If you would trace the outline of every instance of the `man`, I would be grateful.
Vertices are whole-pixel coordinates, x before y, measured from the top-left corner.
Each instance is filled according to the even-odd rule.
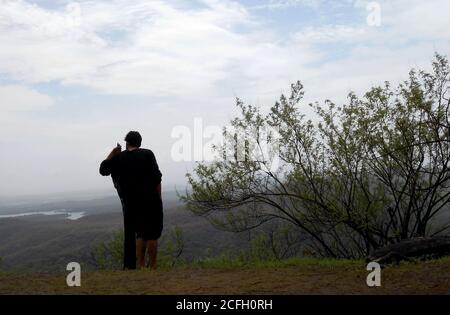
[[[142,136],[136,131],[131,131],[125,136],[126,150],[122,152],[119,143],[100,165],[100,174],[104,176],[112,176],[115,187],[122,202],[124,221],[124,269],[136,269],[136,256],[140,268],[145,268],[145,255],[147,250],[150,258],[150,269],[156,269],[157,249],[157,241],[161,235],[163,227],[163,209],[161,195],[161,175],[155,156],[151,150],[141,148]]]

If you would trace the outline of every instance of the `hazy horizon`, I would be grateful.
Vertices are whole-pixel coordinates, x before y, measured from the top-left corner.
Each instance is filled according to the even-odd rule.
[[[0,195],[0,207],[11,202],[18,202],[22,201],[37,202],[45,200],[49,201],[56,200],[62,201],[73,200],[93,200],[106,197],[117,196],[117,192],[113,186],[109,187],[111,188],[91,189],[85,190],[59,191],[44,193],[28,194],[4,195]],[[171,196],[176,193],[182,193],[188,186],[162,186],[163,198],[167,197],[169,194],[171,198]]]

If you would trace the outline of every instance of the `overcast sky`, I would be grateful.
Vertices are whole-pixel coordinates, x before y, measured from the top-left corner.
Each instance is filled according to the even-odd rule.
[[[208,0],[186,1],[129,0],[119,1],[0,1],[0,196],[59,192],[63,191],[112,188],[110,179],[98,175],[98,165],[117,142],[122,140],[128,130],[139,130],[144,137],[143,146],[153,150],[163,173],[163,182],[166,187],[185,184],[184,176],[192,164],[172,161],[171,147],[177,141],[170,136],[174,126],[182,125],[193,128],[195,118],[202,118],[204,126],[226,124],[235,114],[235,97],[239,96],[246,102],[268,108],[282,92],[286,92],[291,82],[301,80],[305,85],[306,101],[322,101],[328,98],[340,103],[351,90],[362,93],[369,87],[387,80],[395,82],[405,77],[411,67],[428,68],[435,51],[448,56],[450,51],[450,0],[394,0],[382,1],[272,0],[228,1]]]

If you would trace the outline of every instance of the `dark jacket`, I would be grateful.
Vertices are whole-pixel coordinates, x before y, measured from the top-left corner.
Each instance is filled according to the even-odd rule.
[[[104,160],[100,166],[100,174],[104,176],[112,176],[114,184],[121,198],[126,203],[132,201],[137,201],[144,202],[151,199],[159,199],[159,195],[156,189],[161,182],[162,175],[160,171],[155,157],[152,151],[147,149],[137,149],[133,151],[124,151],[109,160]]]

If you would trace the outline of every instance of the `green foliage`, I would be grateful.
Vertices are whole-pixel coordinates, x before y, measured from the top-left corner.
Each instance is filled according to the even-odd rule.
[[[123,267],[123,250],[124,236],[123,229],[115,233],[109,241],[103,242],[97,245],[97,246],[91,254],[93,258],[94,264],[97,269],[102,270],[121,270]]]
[[[249,241],[248,247],[224,251],[220,256],[210,256],[189,262],[182,257],[183,251],[185,247],[185,241],[183,232],[180,227],[175,227],[167,234],[162,237],[159,242],[158,257],[158,263],[159,267],[165,269],[180,266],[200,266],[235,267],[249,265],[275,265],[277,261],[286,263],[299,255],[299,250],[298,246],[300,242],[298,235],[292,227],[287,225],[277,225],[269,229],[259,231],[254,234]],[[99,244],[92,253],[93,260],[97,269],[102,270],[121,270],[123,258],[123,232],[119,231],[114,234],[110,240]]]
[[[231,268],[251,265],[252,266],[267,266],[271,265],[275,266],[279,263],[294,261],[299,258],[301,249],[300,244],[302,240],[298,238],[298,234],[291,226],[285,225],[276,225],[270,229],[262,230],[255,232],[250,239],[247,246],[240,249],[233,249],[227,250],[219,255],[196,259],[191,263],[196,266],[207,266],[224,268],[229,267]]]
[[[225,140],[223,146],[215,147],[222,159],[211,162],[199,163],[194,172],[186,175],[191,188],[182,198],[193,213],[207,217],[218,228],[237,232],[253,229],[272,220],[290,223],[309,237],[307,242],[315,256],[332,257],[361,258],[378,247],[419,236],[432,236],[446,231],[450,225],[435,226],[433,221],[440,212],[449,211],[450,191],[450,70],[447,58],[436,54],[432,72],[412,70],[407,80],[394,89],[387,81],[383,86],[373,87],[362,98],[350,92],[347,104],[339,106],[328,100],[322,105],[318,103],[308,105],[316,115],[315,121],[305,118],[306,107],[301,103],[304,92],[301,82],[292,85],[290,96],[282,95],[266,115],[256,107],[236,100],[242,115],[230,121],[236,132],[231,134],[224,129]],[[278,148],[279,168],[271,169],[274,155],[263,154],[262,143]],[[265,241],[254,239],[261,255],[267,255],[259,244]],[[264,130],[278,130],[267,135]]]
[[[202,268],[210,268],[231,269],[247,267],[267,268],[276,267],[301,266],[306,266],[310,265],[331,267],[348,266],[356,264],[361,264],[364,262],[359,260],[337,259],[327,259],[316,257],[312,257],[300,256],[300,252],[294,252],[289,256],[277,257],[277,253],[286,248],[286,244],[280,241],[284,239],[283,235],[288,230],[284,229],[280,229],[275,232],[280,243],[275,243],[280,247],[276,248],[273,247],[272,235],[263,232],[259,233],[249,241],[249,247],[244,249],[227,251],[217,256],[211,256],[197,259],[189,263],[184,265]]]
[[[188,266],[202,268],[233,269],[238,269],[246,267],[259,268],[277,268],[301,266],[317,266],[334,268],[361,265],[365,265],[363,260],[333,259],[316,258],[306,257],[296,257],[280,260],[258,260],[248,261],[242,260],[240,256],[221,255],[216,257],[211,257],[195,261]]]
[[[98,244],[91,254],[96,268],[100,270],[121,270],[123,267],[123,250],[124,234],[122,230],[115,232],[111,239],[111,240]],[[182,229],[178,227],[174,227],[169,233],[168,235],[164,235],[159,241],[158,258],[158,265],[163,268],[167,267],[171,267],[182,263],[182,254],[184,249],[185,243]]]
[[[246,261],[268,261],[283,260],[297,256],[301,254],[302,247],[299,245],[302,245],[303,239],[298,232],[292,225],[283,224],[281,225],[274,225],[269,228],[271,229],[260,230],[255,233],[249,242],[249,247],[247,251],[242,252],[242,255],[247,257]]]
[[[163,236],[161,240],[162,247],[159,251],[158,255],[158,262],[161,267],[173,267],[178,264],[182,264],[183,262],[182,256],[185,245],[183,230],[179,227],[174,227],[170,232],[168,236]]]

